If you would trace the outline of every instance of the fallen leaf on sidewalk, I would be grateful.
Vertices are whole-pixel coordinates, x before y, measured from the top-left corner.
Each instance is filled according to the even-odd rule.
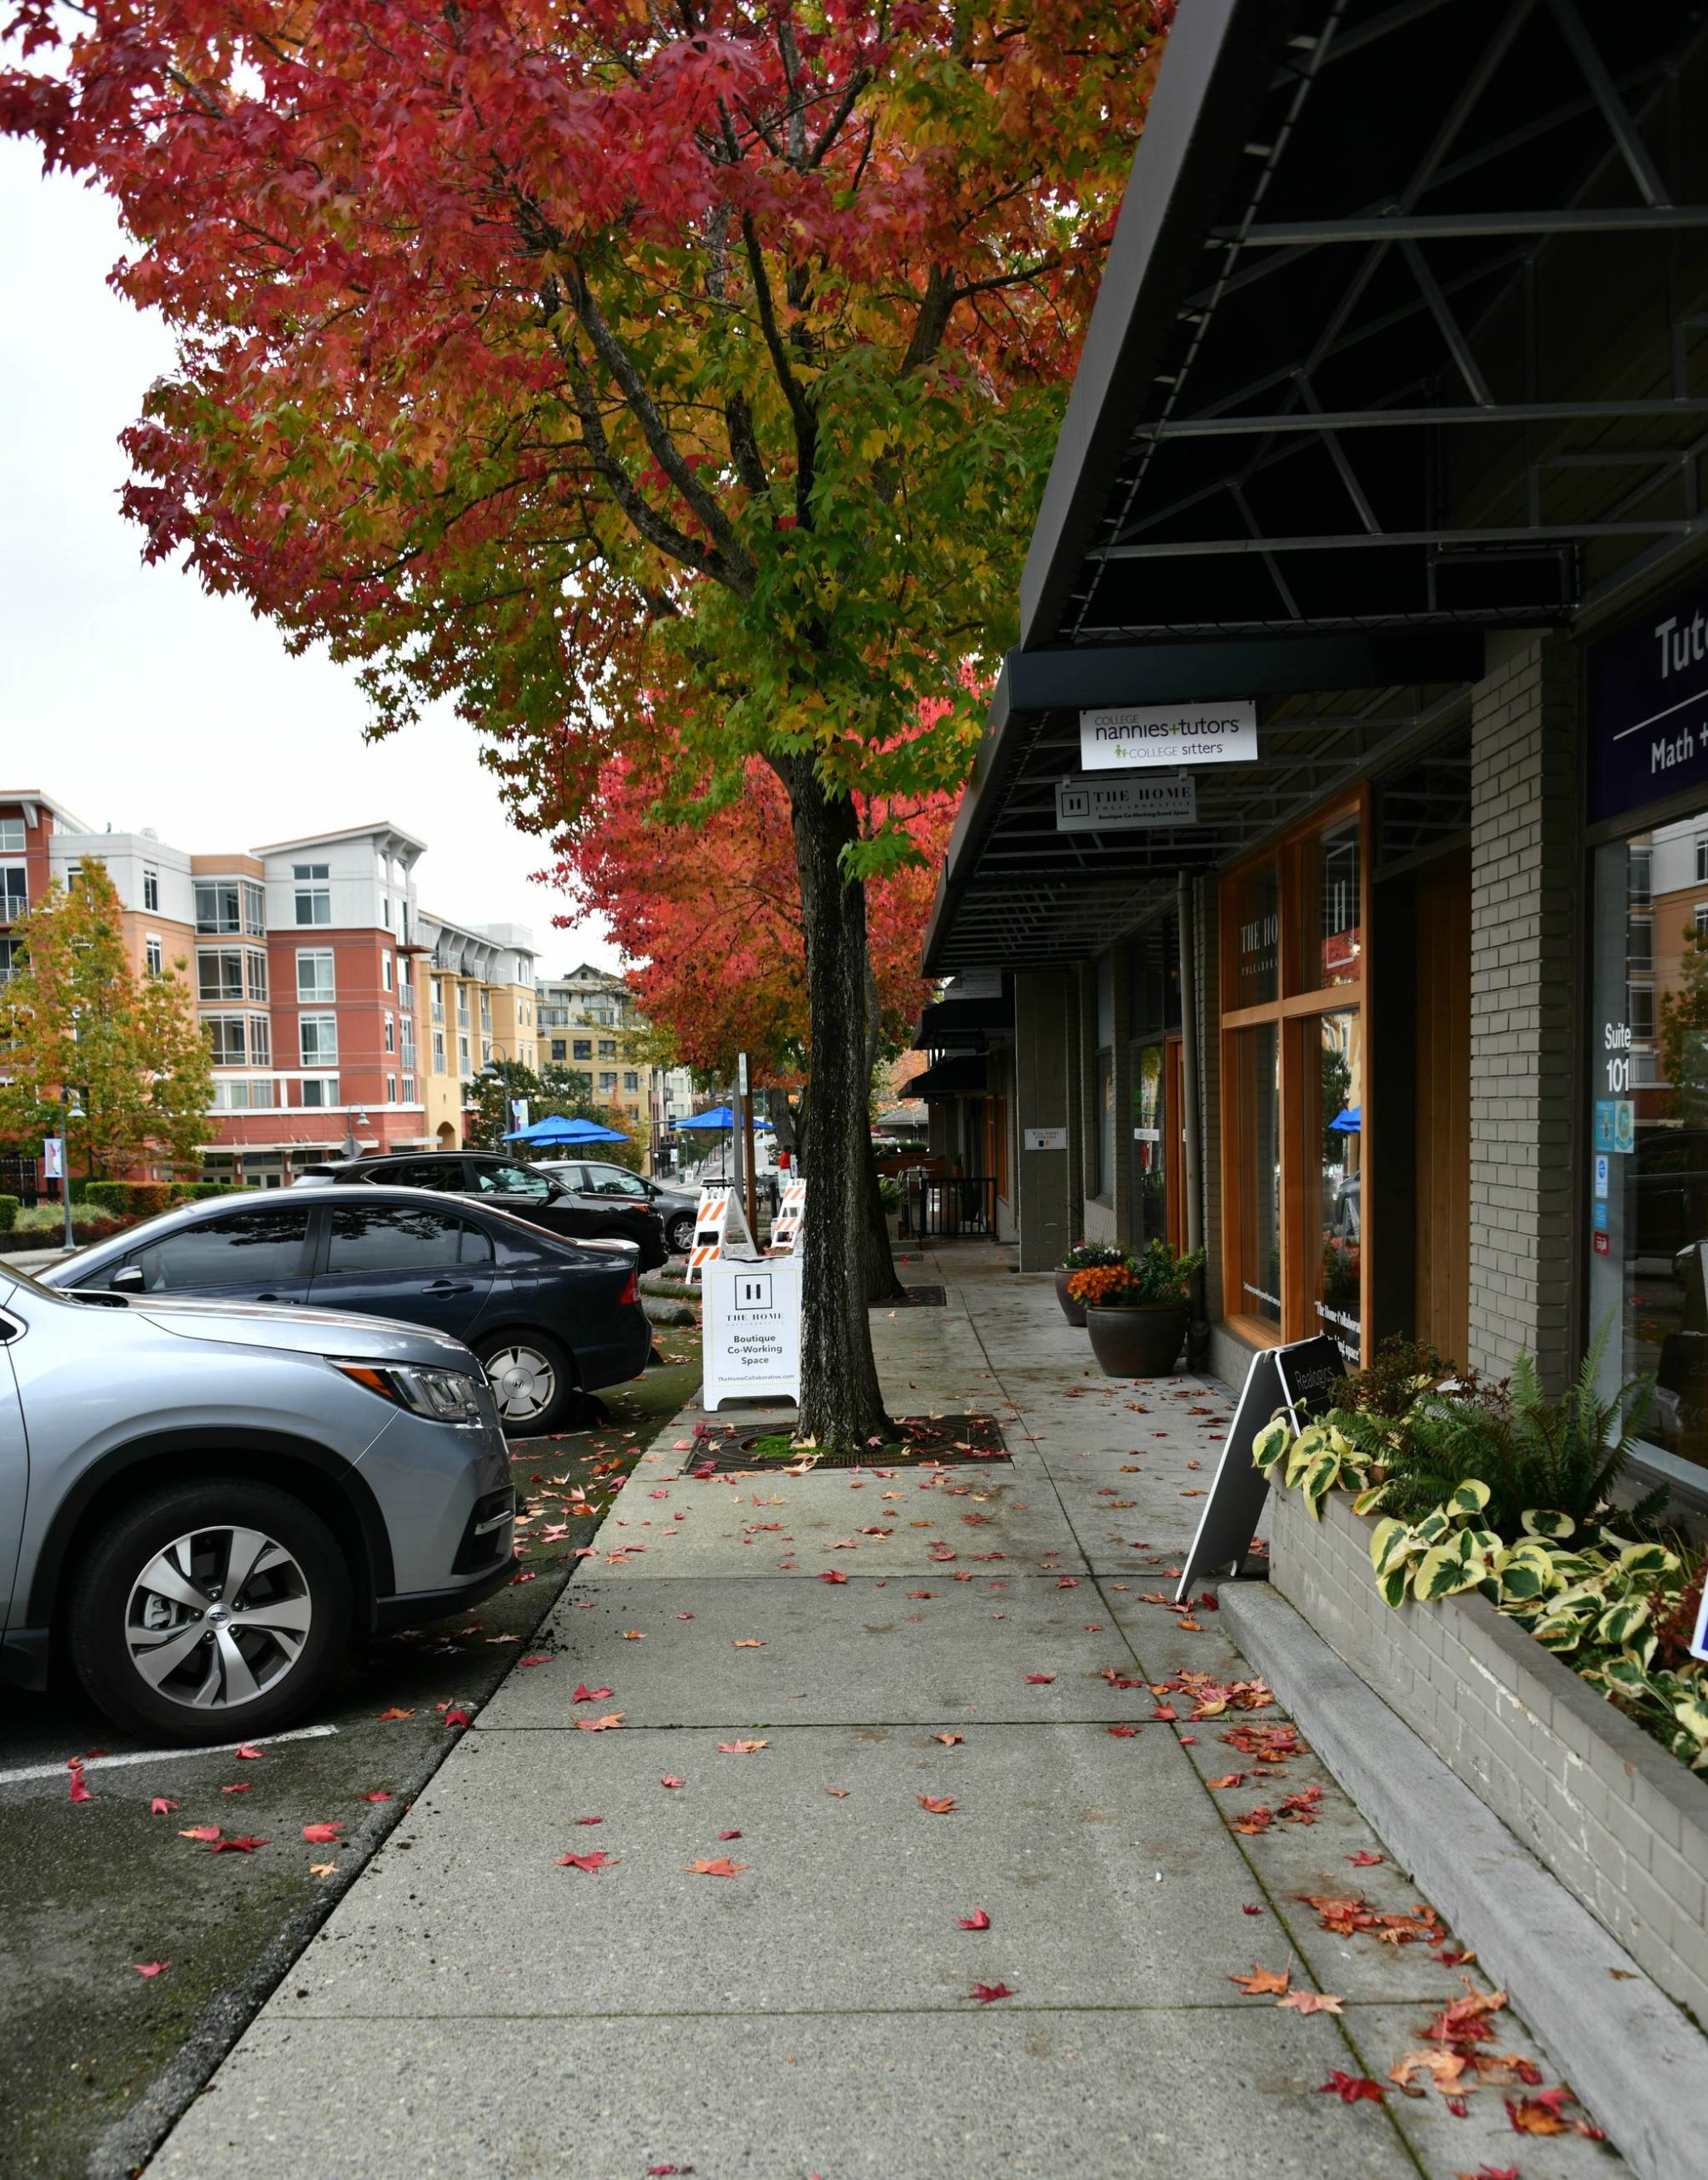
[[[1356,1853],[1344,1859],[1356,1867],[1373,1867],[1383,1863],[1384,1858],[1380,1855],[1361,1850]]]
[[[743,1836],[739,1830],[727,1830],[720,1833],[718,1836],[720,1841],[728,1841],[740,1839]]]
[[[675,1775],[665,1775],[660,1777],[660,1785],[668,1789],[679,1789],[686,1784],[685,1778]]]
[[[312,1822],[301,1827],[301,1836],[307,1844],[326,1844],[335,1843],[344,1827],[341,1822],[333,1821]]]
[[[1342,2012],[1344,2001],[1342,1995],[1298,1991],[1277,1999],[1277,2005],[1305,2015],[1326,2013],[1339,2016]]]
[[[251,1835],[245,1835],[229,1839],[216,1840],[210,1844],[209,1851],[217,1854],[230,1851],[249,1854],[269,1844],[269,1840]]]
[[[150,1810],[151,1815],[168,1814],[175,1811],[180,1804],[166,1797],[155,1797],[151,1799]]]
[[[754,1739],[717,1743],[718,1753],[748,1754],[757,1753],[770,1745],[766,1739]]]
[[[181,1829],[180,1836],[201,1841],[209,1841],[216,1839],[221,1836],[221,1827],[211,1825],[202,1825]]]
[[[80,1758],[69,1759],[70,1784],[69,1800],[73,1803],[89,1802],[95,1798],[85,1783],[83,1763]]]
[[[758,1638],[736,1638],[731,1644],[734,1648],[756,1648],[765,1647],[765,1643]]]
[[[1126,1738],[1136,1736],[1140,1730],[1137,1725],[1127,1724],[1109,1725],[1106,1730],[1112,1737]]]
[[[338,1866],[335,1862],[312,1863],[309,1867],[310,1874],[321,1879],[337,1873]]]
[[[1319,2086],[1318,2093],[1337,2094],[1344,2103],[1351,2104],[1361,2100],[1381,2102],[1385,2094],[1380,2084],[1367,2077],[1354,2077],[1339,2069],[1332,2069],[1328,2080]]]
[[[168,1961],[156,1961],[146,1964],[132,1964],[135,1972],[146,1980],[150,1980],[160,1975],[172,1965]]]
[[[552,1653],[536,1653],[521,1658],[519,1661],[519,1665],[525,1667],[536,1667],[552,1661]]]
[[[849,1578],[844,1574],[837,1570],[827,1570],[820,1573],[817,1578],[822,1581],[832,1584],[845,1585]]]
[[[1242,1772],[1235,1772],[1210,1780],[1206,1783],[1212,1790],[1235,1789],[1241,1786],[1247,1775]]]
[[[991,1919],[984,1910],[977,1909],[971,1916],[959,1919],[958,1925],[960,1929],[969,1930],[983,1930],[991,1927]]]
[[[239,1746],[234,1752],[235,1758],[241,1759],[257,1759],[262,1758],[263,1751],[260,1747],[251,1743],[245,1743]]]
[[[1254,1962],[1250,1975],[1231,1974],[1227,1979],[1250,1995],[1274,1995],[1287,1993],[1290,1981],[1290,1966],[1280,1971],[1270,1971]]]
[[[1241,1911],[1245,1915],[1252,1917],[1262,1916],[1265,1911],[1262,1905],[1255,1903],[1243,1903]]]
[[[1444,2090],[1455,2085],[1468,2062],[1463,2057],[1444,2051],[1413,2050],[1406,2053],[1390,2071],[1389,2080],[1404,2089],[1410,2089],[1414,2075],[1425,2072],[1437,2087]]]
[[[411,1719],[415,1714],[412,1710],[394,1707],[375,1715],[380,1722]]]
[[[1562,2093],[1553,2091],[1534,2097],[1505,2100],[1505,2107],[1514,2131],[1540,2137],[1550,2137],[1572,2132],[1572,2125],[1558,2109],[1555,2101]]]
[[[685,1873],[723,1878],[731,1878],[751,1867],[734,1862],[725,1856],[709,1860],[700,1859],[684,1867]]]
[[[572,1703],[587,1702],[609,1699],[614,1692],[609,1686],[591,1691],[584,1682],[579,1683],[570,1699]]]
[[[833,1798],[848,1798],[851,1790],[834,1787],[825,1789],[828,1795]]]
[[[602,1715],[595,1719],[578,1719],[574,1722],[577,1730],[593,1732],[619,1730],[626,1715],[625,1711]]]
[[[592,1874],[613,1863],[616,1859],[604,1850],[594,1850],[584,1855],[568,1853],[558,1858],[558,1867],[570,1867]]]
[[[920,1806],[929,1813],[937,1814],[945,1814],[957,1812],[958,1804],[953,1797],[939,1797],[920,1795],[915,1798]]]
[[[1455,2176],[1455,2180],[1520,2180],[1519,2170],[1516,2166],[1498,2167],[1485,2164],[1479,2166],[1476,2174],[1461,2173]]]
[[[1017,1992],[1003,1983],[989,1984],[975,1982],[969,1994],[970,1997],[982,2004],[990,2004],[1003,1999],[1018,1995]]]
[[[251,1792],[253,1781],[242,1781],[223,1787],[221,1791],[225,1794],[231,1794]]]
[[[395,1798],[391,1792],[385,1790],[372,1790],[364,1793],[361,1798],[365,1801],[371,1803],[385,1803]]]
[[[1267,1807],[1260,1806],[1251,1810],[1243,1816],[1234,1821],[1232,1827],[1235,1832],[1245,1836],[1257,1836],[1267,1831],[1274,1822],[1273,1811]]]
[[[630,1631],[622,1631],[622,1640],[640,1640],[646,1639],[645,1631],[632,1630]]]
[[[1057,1677],[1053,1673],[1039,1673],[1034,1672],[1024,1675],[1026,1685],[1052,1684]]]
[[[444,1724],[447,1730],[467,1727],[472,1724],[471,1714],[459,1707],[446,1707],[444,1715]]]

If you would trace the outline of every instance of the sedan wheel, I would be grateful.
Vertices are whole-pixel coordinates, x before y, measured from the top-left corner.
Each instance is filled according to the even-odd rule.
[[[696,1229],[695,1216],[691,1213],[683,1213],[672,1222],[668,1233],[668,1245],[673,1254],[685,1255],[691,1252]]]
[[[247,1737],[274,1729],[313,1701],[335,1666],[349,1627],[351,1575],[338,1544],[318,1513],[286,1489],[233,1476],[191,1482],[163,1490],[122,1511],[91,1543],[72,1594],[69,1628],[72,1659],[88,1693],[110,1716],[141,1734],[186,1741]]]
[[[498,1334],[476,1349],[490,1383],[504,1431],[510,1436],[541,1435],[555,1429],[569,1408],[575,1389],[573,1374],[561,1349],[542,1335],[530,1332]]]

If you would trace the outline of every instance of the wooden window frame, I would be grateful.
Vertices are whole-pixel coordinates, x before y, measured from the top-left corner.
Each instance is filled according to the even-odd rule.
[[[1280,1030],[1281,1267],[1281,1320],[1278,1326],[1229,1308],[1225,1317],[1229,1328],[1253,1346],[1276,1346],[1314,1334],[1307,1270],[1307,1231],[1314,1236],[1319,1224],[1313,1199],[1320,1178],[1315,1168],[1302,1171],[1298,1144],[1308,1099],[1304,1025],[1324,1015],[1356,1011],[1360,1015],[1360,1173],[1373,1173],[1374,1141],[1367,1010],[1371,889],[1372,794],[1365,783],[1231,866],[1220,878],[1219,984],[1223,999],[1237,990],[1237,921],[1233,910],[1234,888],[1252,871],[1273,860],[1278,869],[1277,996],[1274,1001],[1223,1010],[1219,1018],[1221,1079],[1224,1086],[1220,1149],[1223,1292],[1229,1301],[1241,1296],[1245,1208],[1241,1194],[1241,1121],[1237,1087],[1237,1039],[1243,1030],[1273,1023]],[[1355,817],[1360,830],[1360,946],[1355,980],[1309,990],[1300,990],[1300,862],[1308,842]],[[1360,1357],[1369,1361],[1373,1226],[1369,1192],[1360,1187]]]

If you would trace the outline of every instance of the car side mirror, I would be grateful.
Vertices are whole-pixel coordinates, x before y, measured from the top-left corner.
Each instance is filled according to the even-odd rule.
[[[132,1264],[123,1266],[113,1275],[109,1283],[110,1291],[120,1293],[140,1293],[144,1291],[144,1275],[140,1265]]]

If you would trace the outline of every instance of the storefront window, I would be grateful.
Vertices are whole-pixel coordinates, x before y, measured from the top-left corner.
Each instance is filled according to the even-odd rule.
[[[1159,1042],[1138,1046],[1133,1053],[1132,1142],[1134,1186],[1134,1222],[1141,1245],[1166,1235],[1164,1047]]]
[[[1115,1189],[1115,1129],[1113,1053],[1104,1049],[1097,1054],[1096,1072],[1097,1124],[1096,1137],[1097,1151],[1096,1196],[1102,1201],[1113,1203]]]
[[[1601,1372],[1605,1391],[1638,1374],[1653,1374],[1656,1390],[1642,1434],[1652,1443],[1694,1463],[1708,1466],[1708,860],[1700,851],[1708,813],[1655,827],[1596,852],[1589,1217],[1591,1235],[1590,1332],[1605,1341]]]
[[[1240,1032],[1236,1040],[1239,1139],[1241,1162],[1238,1213],[1240,1313],[1275,1325],[1281,1322],[1280,1027],[1274,1023]]]
[[[1332,1333],[1352,1363],[1362,1361],[1366,1265],[1362,1173],[1367,1133],[1361,1045],[1364,976],[1365,809],[1361,801],[1297,832],[1275,855],[1231,875],[1224,886],[1222,980],[1224,1077],[1234,1087],[1224,1128],[1224,1290],[1229,1315],[1289,1341]]]

